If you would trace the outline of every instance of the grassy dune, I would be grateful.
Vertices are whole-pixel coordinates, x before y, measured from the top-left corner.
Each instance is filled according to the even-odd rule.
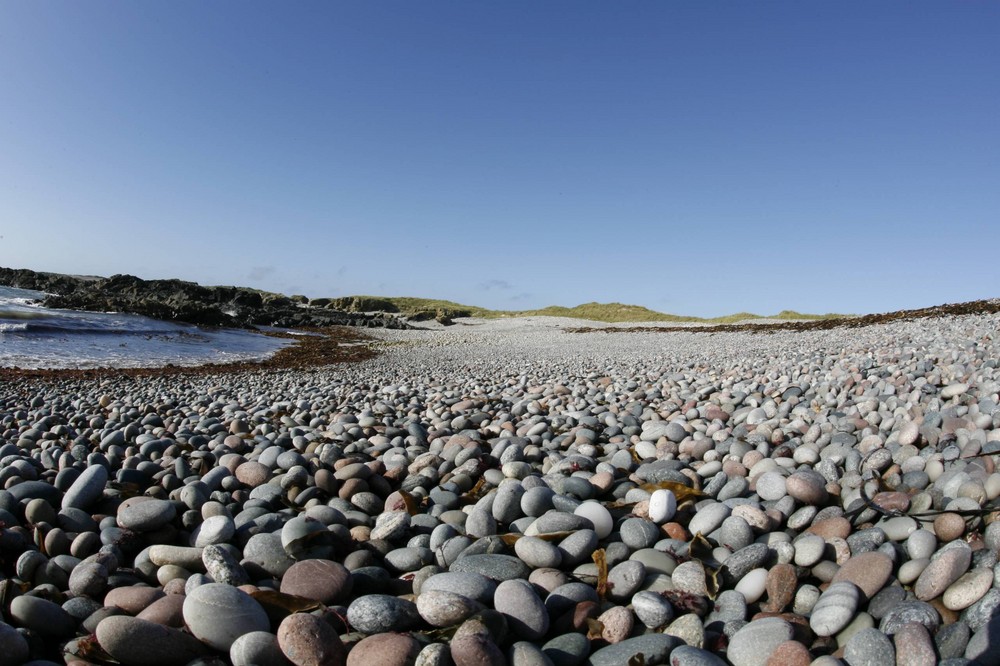
[[[424,319],[466,317],[498,318],[536,316],[555,316],[613,323],[630,322],[658,322],[723,324],[752,319],[810,320],[840,318],[848,315],[834,314],[807,314],[786,310],[775,315],[765,316],[744,312],[713,318],[703,318],[662,313],[641,306],[618,303],[585,303],[574,307],[554,306],[533,310],[492,310],[476,306],[463,305],[452,301],[406,297],[353,296],[344,298],[334,299],[341,308],[381,306],[384,310]]]

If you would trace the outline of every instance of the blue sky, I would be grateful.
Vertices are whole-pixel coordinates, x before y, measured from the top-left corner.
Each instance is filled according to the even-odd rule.
[[[1000,4],[983,2],[294,2],[41,2],[2,0],[0,4],[0,265],[61,272],[183,278],[209,284],[237,284],[312,296],[366,294],[427,296],[504,309],[618,300],[674,313],[709,316],[747,310],[767,314],[780,310],[873,312],[1000,296]]]

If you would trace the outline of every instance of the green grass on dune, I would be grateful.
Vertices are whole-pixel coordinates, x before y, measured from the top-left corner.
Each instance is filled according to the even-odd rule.
[[[618,303],[585,303],[574,307],[554,306],[532,310],[492,310],[480,307],[461,304],[447,300],[405,297],[353,296],[334,300],[340,302],[373,303],[390,304],[398,313],[409,316],[443,314],[450,317],[502,318],[536,316],[554,316],[612,323],[635,322],[660,322],[722,324],[752,319],[814,320],[839,318],[850,315],[830,314],[814,315],[785,310],[775,315],[765,316],[744,312],[713,318],[703,318],[663,313],[641,306]]]

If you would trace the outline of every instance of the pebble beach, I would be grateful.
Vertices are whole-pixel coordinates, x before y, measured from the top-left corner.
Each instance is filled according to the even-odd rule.
[[[247,666],[555,664],[711,666],[1000,664],[1000,522],[995,522],[1000,448],[1000,314],[987,312],[821,330],[723,331],[600,330],[606,325],[556,318],[462,319],[448,328],[370,331],[373,358],[303,369],[243,367],[229,372],[7,376],[0,385],[0,663]]]

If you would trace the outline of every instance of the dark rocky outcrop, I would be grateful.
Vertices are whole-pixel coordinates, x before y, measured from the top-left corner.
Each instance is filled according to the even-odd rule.
[[[291,328],[345,326],[408,328],[407,324],[391,314],[370,314],[306,305],[304,297],[289,297],[242,287],[222,286],[206,286],[179,280],[145,280],[129,275],[115,275],[108,278],[41,273],[23,269],[0,268],[0,285],[41,291],[47,294],[41,303],[47,307],[106,312],[123,312],[142,315],[161,320],[182,322],[200,325],[241,328],[268,326]]]

